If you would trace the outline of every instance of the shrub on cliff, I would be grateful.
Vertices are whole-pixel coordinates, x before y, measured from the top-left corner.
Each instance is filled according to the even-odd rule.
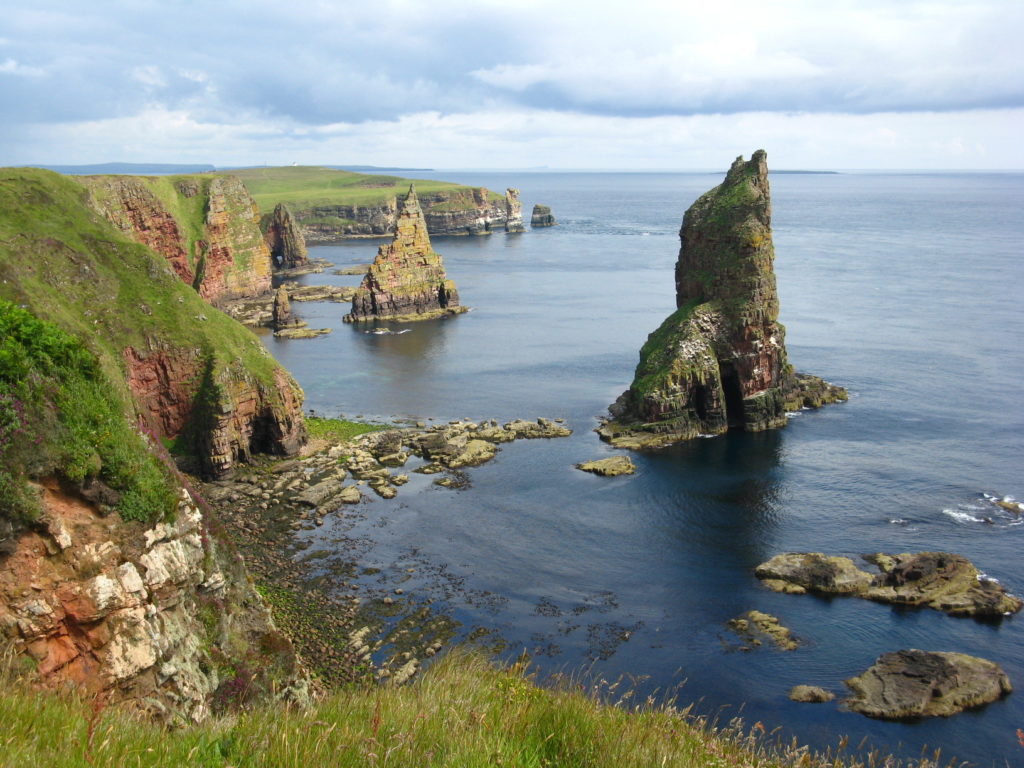
[[[29,480],[54,473],[75,484],[98,479],[116,493],[110,495],[123,518],[138,520],[159,519],[173,512],[178,498],[164,467],[149,452],[144,440],[125,418],[125,405],[102,373],[96,359],[78,339],[8,301],[0,300],[0,515],[19,520],[33,520],[38,514],[38,500]]]

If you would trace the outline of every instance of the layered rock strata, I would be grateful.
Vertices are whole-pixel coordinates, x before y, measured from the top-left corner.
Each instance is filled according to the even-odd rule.
[[[610,409],[613,418],[598,431],[614,444],[632,448],[653,447],[704,434],[720,434],[730,429],[757,431],[786,425],[786,410],[845,399],[846,391],[814,377],[794,374],[787,359],[773,267],[774,253],[771,228],[771,204],[765,151],[759,149],[748,162],[738,157],[721,184],[699,198],[685,213],[680,233],[681,247],[676,267],[676,311],[650,336],[642,349],[633,384]]]
[[[270,217],[264,223],[264,237],[275,266],[281,268],[293,269],[308,264],[308,252],[302,232],[287,206],[283,203],[278,203]]]
[[[48,480],[39,488],[44,511],[39,525],[17,531],[2,541],[4,566],[0,571],[0,639],[35,662],[34,675],[47,688],[72,686],[85,693],[102,696],[106,703],[130,706],[162,719],[199,722],[244,689],[254,698],[262,694],[307,701],[309,682],[287,638],[275,627],[264,602],[252,586],[242,563],[207,528],[200,512],[184,490],[175,520],[148,527],[123,523],[117,515],[103,517],[95,505],[55,480]]]
[[[488,235],[508,222],[508,206],[506,198],[495,198],[487,188],[463,188],[450,191],[441,191],[421,195],[419,199],[429,234],[454,236],[465,235]],[[400,206],[400,200],[391,198],[371,205],[319,205],[294,212],[307,242],[330,242],[346,236],[359,236],[386,235],[394,231]]]
[[[874,574],[859,569],[850,558],[819,553],[783,553],[755,568],[755,574],[768,587],[776,591],[800,595],[809,591],[823,594],[850,595],[891,604],[927,607],[956,616],[970,616],[991,619],[1018,612],[1024,603],[995,581],[982,575],[971,561],[961,555],[939,552],[921,552],[892,555],[876,554],[866,558],[878,566],[880,573]]]
[[[525,232],[525,227],[523,223],[522,206],[520,198],[520,190],[513,188],[507,188],[505,195],[506,216],[505,227],[505,231],[509,233],[518,233]]]
[[[959,653],[929,652],[913,649],[882,654],[866,672],[845,682],[853,694],[844,702],[849,709],[871,717],[892,720],[903,720],[937,716],[948,716],[995,701],[1012,692],[1010,680],[1000,666],[988,660]]]
[[[139,349],[129,346],[123,351],[128,385],[144,423],[159,436],[170,438],[182,438],[197,455],[202,473],[211,477],[222,477],[258,453],[286,456],[298,452],[307,437],[302,413],[303,392],[288,373],[276,366],[268,380],[255,376],[241,364],[219,363],[196,350],[162,346]]]
[[[556,225],[557,223],[549,206],[540,204],[535,204],[532,211],[531,220],[531,228],[537,228],[550,227]]]
[[[427,225],[414,188],[410,186],[410,191],[400,206],[392,242],[380,247],[374,262],[364,277],[353,298],[352,312],[344,317],[345,322],[380,319],[405,320],[423,320],[467,311],[459,303],[459,298],[454,282],[447,279],[441,257],[433,250],[427,230]]]
[[[260,295],[271,288],[272,259],[259,227],[258,208],[241,181],[233,176],[156,178],[123,176],[99,176],[76,179],[88,190],[88,203],[122,232],[165,258],[178,276],[209,301]]]

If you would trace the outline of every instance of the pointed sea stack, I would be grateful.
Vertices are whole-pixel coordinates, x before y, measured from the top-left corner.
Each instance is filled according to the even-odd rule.
[[[515,188],[507,188],[505,196],[506,217],[505,230],[508,233],[518,233],[525,232],[525,228],[522,215],[522,206],[520,198],[520,191]]]
[[[454,282],[447,279],[440,254],[436,253],[431,246],[426,223],[414,187],[410,186],[409,194],[399,205],[394,238],[392,242],[379,248],[376,258],[353,297],[352,312],[344,317],[345,322],[384,319],[400,321],[424,320],[467,311],[459,303],[459,298]]]
[[[779,305],[773,267],[774,253],[771,229],[771,205],[765,151],[757,150],[748,162],[737,157],[722,184],[703,195],[686,211],[680,233],[682,244],[676,267],[676,310],[644,343],[632,386],[609,408],[613,419],[600,427],[599,434],[615,445],[630,448],[656,447],[703,434],[722,434],[731,428],[755,432],[786,425],[786,412],[846,399],[846,390],[812,376],[794,373],[787,359],[783,327],[778,321]]]
[[[308,253],[305,241],[301,231],[290,211],[284,203],[278,203],[266,224],[264,236],[276,268],[293,268],[308,263]]]

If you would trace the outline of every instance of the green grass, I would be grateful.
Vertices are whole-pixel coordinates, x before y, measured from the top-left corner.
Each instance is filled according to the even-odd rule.
[[[423,179],[410,179],[393,176],[363,174],[310,166],[236,169],[230,173],[241,178],[258,204],[262,213],[270,213],[278,202],[284,202],[294,211],[308,211],[318,207],[341,206],[366,206],[382,203],[391,198],[405,195],[411,183],[415,183],[418,196],[447,192],[468,201],[449,206],[459,210],[472,202],[472,188],[448,182]],[[490,191],[490,200],[504,200],[503,195]]]
[[[307,417],[306,422],[310,440],[322,439],[337,443],[345,442],[361,434],[387,429],[387,425],[372,424],[327,418]]]
[[[125,416],[127,405],[103,374],[97,360],[78,339],[7,301],[0,300],[0,515],[25,521],[37,518],[40,505],[28,480],[55,473],[77,484],[95,476],[121,494],[116,507],[124,519],[146,521],[170,517],[177,506],[177,491],[169,474]]]
[[[684,712],[633,700],[613,684],[601,687],[618,705],[599,704],[590,690],[568,683],[559,688],[539,688],[519,668],[499,669],[479,655],[456,651],[436,664],[411,686],[356,687],[328,695],[307,711],[269,705],[188,728],[170,730],[132,718],[128,713],[64,695],[34,693],[16,682],[0,686],[0,750],[5,768],[25,768],[45,765],[51,768],[199,766],[209,768],[297,768],[387,766],[614,768],[669,766],[677,768],[767,768],[865,765],[835,757],[813,757],[796,745],[770,749],[764,746],[760,724],[746,730],[738,720],[716,729]]]

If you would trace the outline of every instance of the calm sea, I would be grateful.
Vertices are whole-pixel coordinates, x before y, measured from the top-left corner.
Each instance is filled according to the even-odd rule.
[[[431,595],[469,631],[481,627],[503,635],[511,653],[527,649],[545,671],[589,669],[596,679],[631,675],[643,694],[683,684],[679,697],[726,721],[737,715],[823,748],[841,737],[914,758],[924,746],[986,765],[1024,764],[1015,731],[1024,725],[1024,692],[955,718],[908,724],[873,721],[831,704],[795,704],[785,696],[795,683],[821,685],[843,695],[843,680],[866,669],[880,653],[906,648],[967,652],[995,660],[1024,689],[1024,617],[989,625],[928,610],[903,610],[859,600],[777,595],[762,588],[751,572],[757,564],[782,551],[822,551],[839,554],[946,550],[962,553],[1017,594],[1024,594],[1021,521],[993,506],[984,495],[1024,498],[1022,451],[1024,175],[1011,173],[780,175],[772,176],[777,277],[790,357],[797,367],[849,387],[849,403],[795,416],[785,430],[695,440],[655,454],[636,455],[637,475],[607,480],[576,471],[573,464],[613,453],[592,431],[604,409],[629,385],[642,342],[674,308],[673,272],[682,212],[721,174],[459,174],[446,179],[497,189],[520,187],[527,216],[535,201],[551,205],[560,226],[518,235],[434,240],[470,314],[444,321],[389,327],[410,333],[376,336],[341,323],[346,304],[297,304],[310,326],[336,329],[318,340],[265,341],[306,390],[307,406],[325,414],[382,419],[565,417],[576,432],[570,439],[507,444],[492,463],[469,471],[472,486],[461,491],[433,487],[430,478],[416,474],[394,501],[368,500],[346,524],[346,534],[365,540],[361,564],[381,572],[363,577],[367,584]],[[754,608],[778,615],[805,643],[796,652],[738,651],[726,620]],[[354,241],[313,250],[340,266],[372,260],[377,242]],[[360,279],[324,273],[303,280],[353,285]],[[331,547],[332,525],[311,534],[318,548]]]

